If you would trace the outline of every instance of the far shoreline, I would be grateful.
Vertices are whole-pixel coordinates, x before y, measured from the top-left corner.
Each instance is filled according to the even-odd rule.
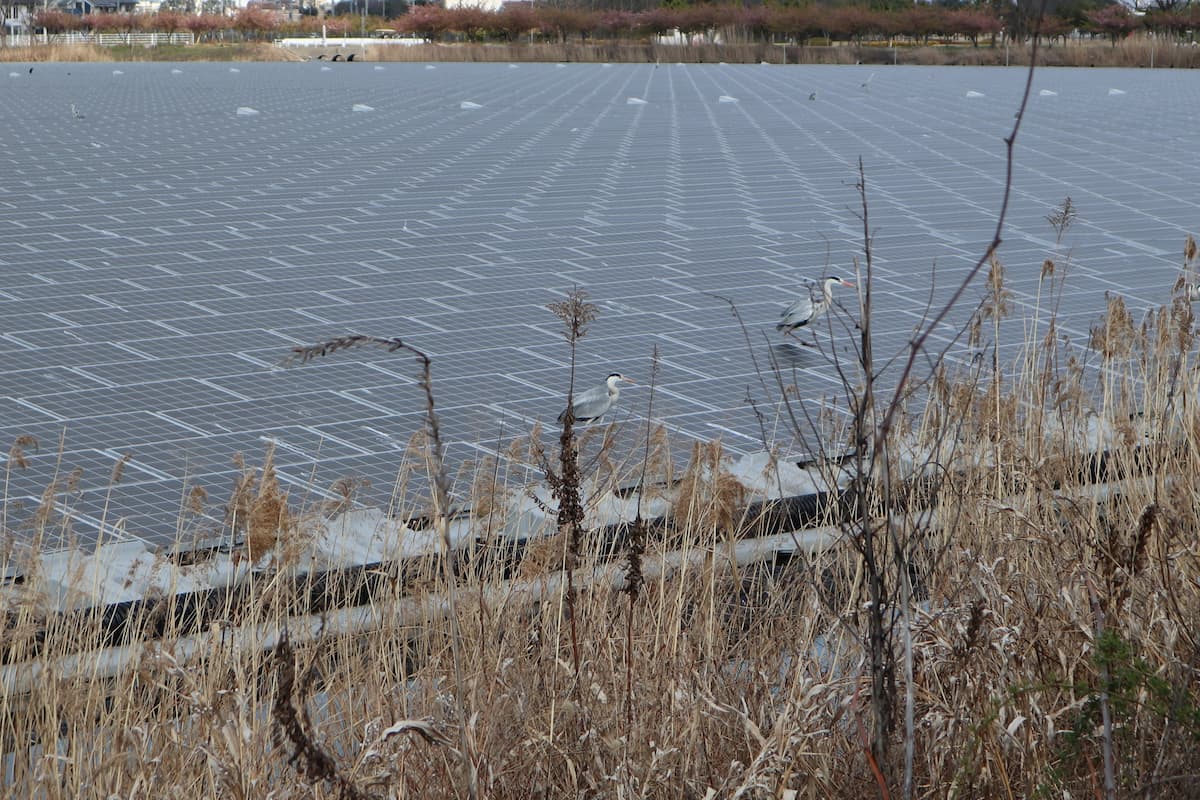
[[[765,43],[679,45],[629,41],[546,43],[436,43],[417,45],[380,44],[339,46],[339,39],[330,37],[324,46],[285,47],[269,43],[201,43],[188,45],[112,46],[49,44],[0,48],[0,62],[34,64],[43,62],[292,62],[354,53],[357,61],[390,62],[571,63],[757,63],[805,65],[1029,66],[1032,53],[1031,46],[979,45],[892,46],[886,42],[879,43],[808,46]],[[1037,48],[1038,67],[1189,69],[1200,67],[1200,48],[1139,37],[1114,44],[1098,41],[1043,44]]]

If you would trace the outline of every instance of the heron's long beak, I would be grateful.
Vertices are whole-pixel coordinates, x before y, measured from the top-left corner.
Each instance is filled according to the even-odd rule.
[[[627,377],[622,376],[621,380],[629,383],[637,386],[637,382]]]
[[[841,285],[851,288],[856,288],[856,284],[852,282],[846,280],[842,280]]]

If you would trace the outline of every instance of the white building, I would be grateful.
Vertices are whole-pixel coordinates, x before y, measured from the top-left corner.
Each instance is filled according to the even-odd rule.
[[[477,8],[490,12],[498,11],[503,5],[505,0],[445,0],[444,5],[447,9],[460,7]]]

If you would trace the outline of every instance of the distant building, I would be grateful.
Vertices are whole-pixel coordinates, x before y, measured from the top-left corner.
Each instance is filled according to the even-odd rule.
[[[130,13],[136,10],[139,4],[139,0],[59,0],[55,2],[50,2],[48,7],[57,9],[78,15],[86,15],[94,13]]]
[[[28,32],[27,25],[36,11],[43,6],[39,0],[7,0],[0,5],[4,21],[4,28],[0,31],[0,35],[11,36],[18,36]]]
[[[471,8],[477,8],[491,12],[498,11],[504,4],[504,0],[445,0],[444,5],[447,9],[464,7]]]

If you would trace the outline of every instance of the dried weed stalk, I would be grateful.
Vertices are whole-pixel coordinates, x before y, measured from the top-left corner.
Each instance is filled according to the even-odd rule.
[[[477,799],[480,790],[473,746],[468,728],[468,693],[470,689],[466,682],[454,563],[455,551],[450,537],[451,495],[451,480],[446,465],[444,444],[434,396],[431,359],[426,353],[398,338],[385,338],[355,334],[341,337],[311,346],[294,348],[289,361],[307,362],[315,358],[344,350],[367,346],[381,347],[389,353],[406,352],[415,357],[420,369],[419,383],[424,399],[426,440],[423,453],[430,482],[434,526],[443,549],[440,561],[446,600],[449,609],[450,643],[454,680],[453,691],[456,702],[460,747],[457,752],[468,798]]]
[[[548,308],[564,325],[563,334],[570,351],[570,370],[567,397],[567,410],[563,417],[559,438],[558,469],[554,468],[544,456],[540,460],[553,497],[557,502],[557,527],[565,542],[565,563],[567,576],[566,601],[571,633],[573,667],[578,678],[580,671],[580,658],[574,577],[579,558],[585,516],[582,491],[582,477],[579,466],[579,444],[576,440],[573,407],[575,384],[575,362],[578,342],[586,335],[589,325],[598,315],[598,308],[587,300],[587,293],[576,286],[565,300],[550,304]]]
[[[312,781],[330,785],[340,800],[369,800],[370,796],[358,788],[353,781],[342,774],[335,759],[311,736],[312,723],[303,704],[304,684],[298,687],[295,664],[296,656],[285,630],[273,651],[274,671],[276,683],[272,708],[272,716],[278,745],[292,750],[287,762]],[[301,709],[297,710],[293,702],[299,689]]]

